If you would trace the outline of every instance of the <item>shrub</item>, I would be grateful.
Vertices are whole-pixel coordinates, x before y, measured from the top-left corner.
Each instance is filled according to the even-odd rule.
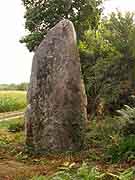
[[[119,121],[118,117],[112,117],[106,116],[105,119],[101,120],[100,122],[96,120],[96,119],[90,122],[89,129],[87,130],[86,137],[86,145],[97,147],[104,149],[110,144],[117,142],[119,140],[122,127],[122,123],[123,122]]]
[[[123,160],[130,160],[135,159],[135,109],[134,107],[130,107],[126,105],[125,105],[123,109],[116,111],[118,112],[120,116],[116,119],[120,122],[121,126],[119,129],[120,132],[119,135],[120,138],[119,139],[116,143],[111,144],[107,152],[110,157],[110,158],[113,163]]]
[[[113,164],[114,163],[115,163],[122,160],[128,160],[135,159],[135,135],[129,135],[129,136],[122,138],[121,139],[118,143],[119,144],[113,144],[108,150],[108,152],[107,152]]]
[[[123,122],[122,134],[125,136],[132,134],[135,134],[135,108],[132,108],[126,105],[125,104],[124,108],[118,111],[117,112],[121,115],[120,118]]]

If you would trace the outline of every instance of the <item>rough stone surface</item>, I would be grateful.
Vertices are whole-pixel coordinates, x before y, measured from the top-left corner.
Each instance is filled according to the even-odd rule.
[[[46,37],[41,43],[34,55],[30,83],[28,93],[28,105],[26,113],[26,144],[33,147],[36,152],[57,151],[73,151],[80,150],[83,144],[83,132],[85,127],[86,115],[86,98],[83,81],[81,80],[80,65],[80,61],[76,44],[76,36],[74,28],[72,23],[67,20],[63,20],[50,30]]]

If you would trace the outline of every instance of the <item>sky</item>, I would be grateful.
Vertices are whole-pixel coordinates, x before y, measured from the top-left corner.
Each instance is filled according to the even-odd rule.
[[[29,53],[27,49],[24,44],[19,44],[19,40],[25,33],[25,29],[24,27],[25,21],[23,17],[25,11],[23,6],[21,0],[5,0],[3,1],[1,0],[0,5],[0,58],[0,84],[7,83],[14,83],[29,82],[31,70],[31,68],[33,53]],[[108,14],[115,10],[116,8],[124,12],[127,11],[134,11],[135,13],[135,0],[109,0],[105,2],[104,9],[104,14]]]
[[[21,0],[1,0],[0,5],[0,84],[5,83],[16,83],[27,82],[29,81],[30,71],[31,71],[32,55],[26,48],[23,44],[19,43],[19,41],[24,34],[25,34],[24,23],[24,17],[23,19],[24,13],[24,8],[22,4]]]
[[[107,14],[111,13],[112,11],[116,11],[116,9],[120,10],[120,11],[124,12],[128,11],[135,12],[135,0],[106,0],[106,2],[104,4],[104,13]]]

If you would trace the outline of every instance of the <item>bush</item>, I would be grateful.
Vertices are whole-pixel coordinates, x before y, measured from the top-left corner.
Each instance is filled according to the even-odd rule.
[[[99,121],[97,120],[96,119],[90,122],[90,126],[87,132],[86,137],[86,144],[90,146],[89,147],[93,146],[99,149],[103,152],[104,152],[102,158],[113,163],[120,161],[128,161],[134,159],[135,159],[135,109],[125,105],[123,109],[122,109],[116,112],[118,112],[120,116],[113,116],[115,117],[106,116],[105,119]]]
[[[124,121],[123,122],[122,134],[125,136],[132,134],[135,134],[135,108],[132,108],[126,105],[125,104],[124,108],[118,111],[117,111],[121,116],[120,115],[120,120]]]
[[[89,129],[87,130],[86,137],[86,145],[92,146],[104,149],[106,149],[106,148],[108,145],[116,142],[119,141],[121,131],[122,127],[122,123],[123,122],[119,121],[119,118],[115,116],[116,117],[112,117],[106,116],[105,119],[101,120],[100,121],[100,122],[95,119],[94,120],[90,122]]]
[[[129,135],[129,136],[122,138],[121,139],[118,143],[119,144],[113,144],[108,150],[108,154],[113,164],[114,163],[115,163],[122,160],[130,160],[134,159],[135,161],[135,135]]]

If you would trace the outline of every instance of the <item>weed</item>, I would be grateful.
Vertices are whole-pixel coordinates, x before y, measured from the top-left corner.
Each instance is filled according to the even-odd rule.
[[[26,107],[26,92],[20,91],[0,91],[0,112],[5,112],[14,111],[18,110],[23,109]]]
[[[44,176],[35,176],[30,180],[46,180],[48,179]]]

